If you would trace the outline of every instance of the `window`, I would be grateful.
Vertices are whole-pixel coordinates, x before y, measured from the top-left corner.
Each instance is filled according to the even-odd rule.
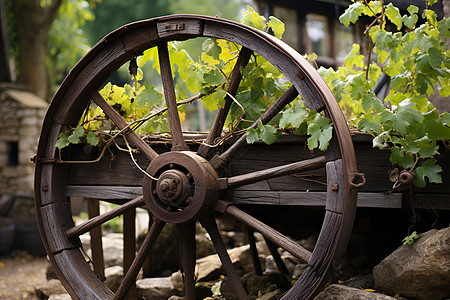
[[[298,48],[297,22],[297,12],[296,10],[278,6],[274,6],[274,15],[285,23],[285,31],[282,37],[282,40],[294,48]]]
[[[306,17],[306,31],[308,36],[311,43],[308,48],[308,52],[315,52],[319,56],[330,56],[330,36],[328,26],[327,17],[315,14],[308,14]]]

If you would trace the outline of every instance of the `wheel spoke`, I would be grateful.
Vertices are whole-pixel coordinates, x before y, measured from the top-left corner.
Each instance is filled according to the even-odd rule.
[[[242,78],[242,75],[239,68],[246,66],[253,52],[247,48],[242,47],[239,56],[235,65],[232,72],[230,81],[227,87],[227,95],[225,98],[225,102],[224,107],[219,109],[213,124],[205,142],[205,144],[200,144],[197,154],[203,157],[207,157],[210,149],[209,145],[213,144],[215,140],[219,136],[221,132],[230,108],[233,101],[228,94],[234,96],[236,93],[240,82]]]
[[[227,178],[218,178],[218,185],[219,189],[225,189],[234,188],[248,184],[255,183],[264,180],[282,176],[316,169],[326,166],[326,160],[325,156],[320,156],[315,158],[305,160],[293,163],[275,167],[249,173],[242,175],[235,176]]]
[[[257,231],[280,247],[284,249],[296,257],[300,259],[305,262],[308,262],[311,256],[311,252],[304,248],[273,228],[251,216],[240,209],[234,206],[230,205],[226,201],[218,200],[216,206],[216,210],[222,213],[226,213],[232,216],[241,222],[247,225]]]
[[[281,97],[276,100],[274,104],[256,121],[249,127],[253,128],[256,127],[259,119],[263,124],[266,124],[282,110],[285,106],[296,98],[299,94],[295,87],[291,86]],[[242,135],[229,149],[219,156],[215,156],[211,161],[211,163],[215,169],[222,167],[229,161],[244,150],[248,145],[246,141],[247,134]]]
[[[98,91],[95,91],[91,96],[95,104],[99,106],[103,111],[113,122],[128,138],[133,146],[139,148],[150,161],[159,155],[146,143],[142,140],[138,134],[131,130],[130,126],[116,110],[102,97]]]
[[[135,282],[138,274],[146,258],[154,244],[161,231],[164,227],[166,223],[159,221],[154,221],[141,246],[134,260],[119,287],[113,299],[117,300],[122,299],[126,296],[128,292]]]
[[[263,273],[260,262],[257,248],[256,244],[256,240],[255,238],[253,229],[247,226],[246,231],[250,248],[251,255],[252,259],[252,262],[254,266],[255,274],[260,277]]]
[[[290,275],[288,270],[278,251],[277,246],[270,240],[265,237],[264,237],[266,244],[272,256],[277,267],[280,272],[286,274],[286,275]]]
[[[184,276],[184,292],[185,290],[184,299],[187,300],[195,300],[195,272],[196,256],[195,233],[195,222],[191,222],[193,223],[178,224],[177,227],[180,232],[181,244],[181,253],[182,273]]]
[[[167,42],[162,44],[158,45],[158,53],[159,57],[160,67],[162,82],[164,90],[164,95],[168,111],[169,121],[172,137],[172,151],[180,151],[189,150],[183,137],[181,126],[181,122],[179,117],[173,80],[171,66],[168,49],[167,46]]]
[[[212,241],[226,273],[231,282],[233,289],[235,292],[238,299],[242,300],[247,299],[247,295],[245,290],[236,271],[228,254],[224,243],[217,227],[217,225],[213,217],[211,216],[204,218],[201,222],[202,226],[206,229]]]
[[[122,214],[126,211],[130,209],[134,209],[145,204],[143,197],[139,196],[133,200],[126,203],[109,211],[108,212],[90,219],[83,223],[68,229],[66,232],[68,239],[74,238],[81,235],[106,222]]]

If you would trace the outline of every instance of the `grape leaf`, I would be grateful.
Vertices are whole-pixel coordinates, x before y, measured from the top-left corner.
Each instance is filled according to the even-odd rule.
[[[62,149],[68,146],[70,143],[68,139],[69,136],[63,132],[62,131],[59,135],[59,137],[55,145],[57,148]]]
[[[416,168],[415,171],[416,175],[414,178],[414,184],[418,187],[425,187],[426,185],[426,178],[428,178],[428,182],[431,183],[442,183],[442,178],[440,174],[439,173],[443,170],[440,166],[436,164],[437,160],[435,159],[426,159],[422,164],[422,165]]]
[[[402,20],[400,12],[398,8],[396,7],[391,3],[389,3],[385,8],[385,12],[386,16],[392,23],[396,25],[398,30],[400,30],[402,26]]]
[[[351,51],[349,52],[345,58],[345,64],[348,68],[352,68],[354,65],[359,68],[363,68],[365,64],[364,63],[364,55],[360,55],[360,45],[358,44],[353,44],[352,47]]]
[[[408,16],[404,15],[402,18],[402,23],[403,21],[404,25],[413,30],[418,20],[418,16],[417,14],[419,10],[417,6],[413,5],[410,5],[407,10],[410,14],[410,16]]]
[[[139,107],[140,108],[141,108],[148,105],[152,106],[160,103],[162,98],[162,94],[159,92],[155,90],[154,86],[150,85],[146,85],[143,90],[137,95],[136,100]]]
[[[351,23],[355,23],[359,18],[364,11],[364,6],[363,4],[359,2],[354,2],[356,3],[351,4],[339,18],[339,21],[343,24],[348,27]]]
[[[80,143],[80,138],[84,135],[85,131],[84,127],[80,125],[78,125],[71,135],[68,137],[68,141],[73,144],[77,144]]]
[[[248,144],[252,144],[260,140],[257,128],[249,128],[248,127],[247,132],[246,140]]]
[[[308,125],[307,132],[310,136],[307,140],[308,148],[311,150],[318,148],[323,151],[327,149],[330,139],[331,141],[333,129],[332,124],[328,118],[324,117],[317,113],[315,120],[315,122]]]
[[[285,31],[285,27],[284,23],[275,17],[274,16],[270,16],[269,18],[268,27],[273,29],[274,35],[274,36],[280,39],[281,39],[283,34]]]
[[[100,140],[99,139],[93,131],[89,131],[86,137],[87,142],[92,146],[97,146]]]
[[[277,130],[274,126],[268,125],[264,125],[261,129],[261,134],[260,136],[262,141],[269,145],[273,143],[278,137],[281,133],[277,131]]]
[[[279,126],[284,129],[290,127],[298,128],[306,119],[306,117],[308,113],[306,109],[297,105],[292,108],[289,108],[284,111],[282,116],[279,122]]]

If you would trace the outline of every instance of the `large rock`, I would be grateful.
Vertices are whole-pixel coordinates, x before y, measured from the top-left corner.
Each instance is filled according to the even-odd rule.
[[[403,296],[421,300],[432,299],[444,299],[450,297],[450,227],[440,230],[432,230],[420,235],[420,238],[411,245],[403,245],[386,258],[378,265],[374,269],[373,273],[376,289],[393,295],[398,293]]]
[[[147,278],[136,281],[137,295],[139,300],[140,299],[165,300],[169,299],[172,296],[176,294],[172,281],[170,277],[165,277],[163,278]]]
[[[361,289],[354,288],[342,285],[333,284],[329,286],[315,297],[314,300],[395,300],[395,298],[375,292],[371,292]]]

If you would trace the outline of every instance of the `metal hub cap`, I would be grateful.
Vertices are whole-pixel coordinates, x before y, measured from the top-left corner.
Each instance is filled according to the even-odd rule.
[[[163,172],[156,184],[156,189],[157,195],[161,201],[165,204],[170,208],[179,208],[183,207],[187,205],[187,200],[190,195],[190,185],[189,180],[183,172],[179,170],[168,170]]]
[[[162,154],[152,160],[146,171],[158,180],[145,176],[143,180],[143,196],[147,206],[154,217],[162,221],[172,223],[182,223],[195,220],[213,210],[217,199],[217,174],[208,161],[193,152],[185,151],[175,151]]]

